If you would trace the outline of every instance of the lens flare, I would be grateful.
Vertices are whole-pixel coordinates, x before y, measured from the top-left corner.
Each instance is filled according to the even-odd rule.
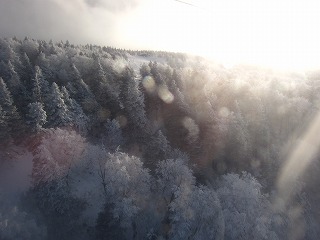
[[[222,107],[219,111],[219,115],[220,117],[224,117],[225,118],[229,116],[230,112],[228,108],[224,107]]]
[[[155,91],[156,87],[154,79],[150,76],[147,76],[142,80],[142,84],[146,91],[150,93],[153,93]]]
[[[120,115],[116,117],[116,119],[119,123],[120,127],[123,128],[126,126],[128,121],[126,117],[122,115]]]
[[[319,151],[320,145],[320,134],[319,136],[320,128],[320,113],[318,113],[303,136],[301,138],[296,145],[293,150],[280,172],[277,185],[279,193],[278,199],[276,205],[277,208],[283,208],[290,199],[294,192],[296,187],[297,181],[304,173],[307,168],[314,159]]]
[[[158,95],[162,101],[163,100],[165,103],[169,104],[173,102],[174,98],[173,94],[165,87],[161,86],[162,87],[159,87],[158,91]]]

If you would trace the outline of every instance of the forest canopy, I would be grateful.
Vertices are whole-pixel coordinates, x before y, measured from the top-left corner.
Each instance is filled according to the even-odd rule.
[[[5,240],[18,239],[183,239],[316,239],[320,234],[320,216],[318,184],[320,180],[319,133],[320,71],[293,73],[242,65],[228,68],[200,57],[179,53],[152,51],[133,51],[93,45],[75,45],[71,43],[26,39],[0,38],[0,238]]]

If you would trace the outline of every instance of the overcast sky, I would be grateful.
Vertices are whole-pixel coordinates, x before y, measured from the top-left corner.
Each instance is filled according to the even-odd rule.
[[[73,43],[88,43],[134,49],[149,49],[188,52],[208,56],[223,63],[232,65],[239,62],[283,68],[305,68],[320,67],[320,35],[318,30],[320,23],[320,0],[185,0],[188,4],[173,0],[0,0],[0,36],[24,38],[26,36],[33,38],[48,40],[68,40]]]

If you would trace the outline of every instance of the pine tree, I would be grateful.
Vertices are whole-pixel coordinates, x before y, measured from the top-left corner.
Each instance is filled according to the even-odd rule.
[[[27,54],[24,52],[21,57],[22,61],[23,68],[20,74],[20,78],[21,78],[23,84],[26,86],[29,82],[33,75],[34,70],[29,58]]]
[[[119,98],[119,91],[117,91],[117,88],[111,78],[112,78],[110,73],[107,77],[107,75],[102,66],[99,58],[96,58],[95,63],[95,69],[94,80],[92,86],[93,91],[95,94],[99,103],[109,109],[113,109],[116,111],[118,106],[121,105]]]
[[[100,60],[97,56],[95,59],[94,66],[94,72],[92,88],[93,91],[96,95],[99,92],[101,84],[102,85],[107,84],[107,79],[104,70],[102,68]]]
[[[5,110],[4,108],[5,111],[9,111],[13,103],[12,97],[10,91],[8,89],[6,84],[0,76],[0,102],[2,106],[4,106]]]
[[[146,145],[146,149],[144,152],[144,157],[146,158],[145,165],[151,169],[155,166],[155,162],[166,159],[170,154],[172,150],[166,137],[162,132],[163,131],[159,130],[153,134],[149,134],[148,133],[147,138],[143,143],[145,147]]]
[[[34,102],[36,103],[31,103],[28,105],[29,109],[29,113],[27,115],[27,123],[30,127],[32,132],[36,133],[40,131],[41,131],[42,127],[46,122],[47,115],[43,108],[43,105],[39,102]]]
[[[42,100],[40,83],[42,75],[40,68],[36,66],[34,76],[31,81],[31,98],[33,102],[43,102]]]
[[[142,65],[140,69],[140,74],[142,77],[143,78],[150,75],[151,74],[150,71],[150,67],[145,63],[143,64]]]
[[[1,37],[0,42],[0,50],[1,48],[0,55],[0,60],[9,61],[11,61],[15,68],[19,68],[17,67],[22,65],[19,58],[17,54],[14,50],[12,46],[12,40],[8,39],[2,39]]]
[[[11,134],[14,137],[20,135],[21,135],[22,125],[21,118],[13,102],[13,100],[11,94],[2,78],[0,76],[0,104],[2,107],[3,113],[8,123],[8,130]]]
[[[0,104],[0,143],[6,142],[9,138],[10,136],[10,132],[8,130],[8,126],[7,117]]]
[[[95,99],[94,96],[89,87],[83,80],[79,71],[76,66],[72,63],[70,76],[72,80],[72,81],[67,84],[68,91],[69,91],[73,99],[74,99],[79,103],[80,103],[83,109],[86,113],[91,113],[95,112],[98,107],[98,104]]]
[[[49,83],[46,79],[42,72],[41,68],[39,66],[35,66],[34,74],[35,72],[34,78],[38,80],[37,81],[39,85],[41,91],[41,95],[40,95],[42,103],[46,105],[46,103],[47,105],[49,100],[48,97],[50,94],[50,90]]]
[[[51,92],[49,96],[50,102],[50,106],[49,104],[47,112],[48,116],[48,120],[47,125],[49,127],[56,127],[69,126],[71,123],[71,118],[70,113],[63,99],[63,95],[60,91],[58,86],[54,81],[51,87]]]
[[[10,78],[8,82],[9,87],[8,85],[8,87],[12,90],[10,91],[15,90],[16,90],[16,89],[20,84],[21,86],[20,78],[18,74],[15,70],[14,66],[11,62],[10,60],[8,63],[8,68],[10,72]]]
[[[115,119],[111,121],[107,119],[107,123],[105,125],[106,130],[102,137],[102,143],[105,147],[107,149],[112,152],[114,151],[125,142],[123,138],[121,129],[119,124]]]
[[[8,66],[2,59],[0,62],[0,77],[1,75],[3,79],[7,81],[8,79],[9,81],[10,75],[11,77],[10,72]]]
[[[10,60],[8,63],[8,68],[10,73],[10,77],[7,83],[8,88],[9,88],[16,105],[19,106],[17,107],[23,111],[24,111],[27,104],[27,92],[25,87],[22,83],[19,75],[15,69],[14,65],[13,65]]]
[[[122,93],[122,100],[129,117],[137,130],[141,130],[145,131],[147,126],[147,119],[145,110],[144,97],[143,93],[141,91],[140,92],[138,79],[135,78],[133,70],[132,70],[128,68],[124,70],[123,75],[123,85],[121,95]]]
[[[21,45],[21,50],[26,53],[30,61],[30,62],[34,64],[36,59],[39,54],[38,48],[39,50],[39,45],[37,41],[33,39],[30,39],[26,37],[23,41]]]
[[[81,106],[75,100],[71,98],[70,97],[68,90],[63,86],[61,90],[62,95],[65,103],[66,104],[70,114],[70,116],[72,120],[72,124],[76,127],[78,131],[85,134],[87,131],[89,127],[89,119],[83,111]]]
[[[75,64],[72,63],[71,65],[71,69],[70,73],[69,73],[72,80],[73,81],[80,81],[82,79],[81,76],[80,72],[79,71],[75,65]]]
[[[50,65],[50,61],[46,58],[46,55],[42,52],[41,51],[38,57],[37,56],[36,65],[37,65],[41,68],[43,76],[49,81],[54,79],[53,67]]]

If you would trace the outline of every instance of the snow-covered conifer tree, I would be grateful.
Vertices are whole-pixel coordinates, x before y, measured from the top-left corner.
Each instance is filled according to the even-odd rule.
[[[43,105],[39,102],[33,102],[35,103],[31,103],[27,106],[29,107],[29,112],[27,115],[27,123],[30,127],[32,132],[36,132],[35,133],[39,132],[42,128],[42,127],[46,122],[47,115],[43,108]]]
[[[59,127],[66,126],[70,125],[71,120],[70,112],[67,107],[63,99],[63,95],[60,91],[58,85],[54,82],[51,87],[51,92],[49,96],[50,101],[50,105],[47,108],[48,121],[47,124],[50,127]]]

